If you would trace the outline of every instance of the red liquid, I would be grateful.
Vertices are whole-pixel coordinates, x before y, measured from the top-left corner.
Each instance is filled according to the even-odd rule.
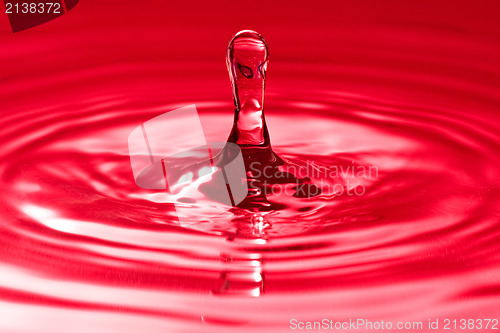
[[[429,321],[441,320],[437,331],[444,331],[445,319],[498,318],[499,264],[499,116],[500,46],[498,42],[499,5],[492,4],[376,4],[309,4],[302,9],[290,4],[245,6],[234,4],[219,8],[155,2],[140,6],[133,2],[105,3],[87,0],[59,19],[33,29],[12,35],[6,16],[1,16],[0,107],[2,118],[0,171],[2,175],[0,257],[0,332],[180,332],[191,331],[226,332],[288,332],[291,318],[300,321],[365,319],[373,321],[421,321],[425,332]],[[133,128],[162,113],[193,103],[198,106],[208,141],[225,141],[233,123],[233,104],[223,58],[228,39],[241,28],[256,29],[265,36],[270,51],[265,106],[268,127],[275,153],[300,165],[314,164],[317,168],[375,166],[378,172],[366,177],[344,173],[332,178],[318,172],[314,180],[331,189],[310,200],[279,194],[274,198],[284,205],[261,218],[243,210],[232,210],[208,221],[202,217],[189,226],[180,226],[165,193],[139,189],[134,182],[127,150],[127,136]],[[366,189],[362,196],[337,193],[348,181]]]

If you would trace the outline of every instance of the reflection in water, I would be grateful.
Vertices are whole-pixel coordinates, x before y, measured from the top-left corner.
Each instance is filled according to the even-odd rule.
[[[224,268],[220,275],[220,279],[222,282],[221,288],[215,293],[257,297],[262,295],[264,291],[264,284],[265,280],[263,267],[264,261],[263,255],[257,251],[252,250],[252,246],[264,246],[267,242],[267,236],[266,231],[271,227],[270,223],[266,221],[266,213],[256,213],[250,216],[250,224],[247,220],[233,219],[233,222],[236,226],[236,231],[227,238],[227,242],[237,242],[241,246],[247,245],[240,250],[229,253],[221,253],[220,258]]]

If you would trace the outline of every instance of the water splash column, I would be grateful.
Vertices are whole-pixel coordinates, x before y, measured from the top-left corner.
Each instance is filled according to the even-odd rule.
[[[261,34],[251,30],[244,30],[239,32],[233,37],[228,46],[226,61],[232,87],[235,112],[233,127],[230,135],[228,141],[239,145],[243,147],[258,147],[265,148],[270,147],[270,140],[265,120],[263,107],[264,101],[265,83],[268,60],[268,46]]]

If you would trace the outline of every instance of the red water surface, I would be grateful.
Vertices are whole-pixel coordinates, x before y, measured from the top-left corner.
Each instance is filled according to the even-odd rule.
[[[462,319],[474,319],[476,331],[496,331],[492,321],[486,329],[486,319],[500,319],[499,161],[500,6],[497,1],[439,1],[399,2],[395,1],[251,2],[100,1],[86,0],[58,19],[28,30],[13,34],[6,15],[0,15],[0,108],[1,116],[0,151],[1,190],[0,199],[0,331],[5,332],[286,332],[294,329],[291,323],[327,320],[338,322],[361,319],[374,322],[421,322],[424,328],[405,331],[427,331],[429,320],[440,323],[436,331],[445,331],[446,320],[456,320],[459,332]],[[274,151],[282,158],[313,171],[311,179],[324,190],[313,198],[298,198],[283,192],[268,196],[275,209],[259,214],[244,208],[222,207],[220,215],[194,215],[189,223],[180,223],[167,192],[140,189],[134,182],[126,140],[133,129],[155,116],[191,104],[197,104],[207,141],[226,141],[233,125],[234,107],[225,61],[227,43],[238,30],[253,29],[265,36],[269,50],[265,103],[266,121]],[[325,174],[324,170],[358,170],[363,167],[374,171],[370,174]],[[347,182],[365,191],[353,195],[345,191]],[[371,331],[362,325],[357,331]]]

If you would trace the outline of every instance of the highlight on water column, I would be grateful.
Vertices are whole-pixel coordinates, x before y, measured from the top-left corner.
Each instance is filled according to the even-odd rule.
[[[186,224],[190,223],[200,216],[206,216],[215,215],[226,212],[228,207],[234,207],[244,200],[248,192],[245,166],[239,145],[231,143],[219,143],[215,142],[207,143],[195,105],[191,105],[162,114],[147,121],[134,129],[128,137],[128,143],[131,166],[136,184],[143,189],[168,191],[171,202],[175,204],[177,214],[180,222]],[[231,152],[231,160],[225,160],[223,164],[214,162],[214,157],[223,150]]]

